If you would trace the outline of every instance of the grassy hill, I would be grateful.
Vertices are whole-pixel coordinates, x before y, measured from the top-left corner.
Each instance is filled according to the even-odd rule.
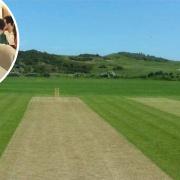
[[[176,61],[173,61],[162,58],[146,55],[139,53],[130,53],[124,52],[116,53],[104,56],[101,56],[97,54],[81,54],[77,56],[67,56],[51,54],[34,50],[28,51],[20,51],[16,64],[10,76],[45,76],[47,77],[52,76],[65,75],[77,77],[81,76],[85,77],[108,78],[144,78],[159,79],[176,80],[180,80],[180,62]]]

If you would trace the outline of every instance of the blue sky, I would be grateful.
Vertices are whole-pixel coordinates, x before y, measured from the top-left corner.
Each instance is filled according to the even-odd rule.
[[[20,47],[22,50],[35,49],[52,53],[65,54],[98,53],[103,55],[115,52],[123,51],[140,52],[177,60],[180,60],[180,0],[30,0],[26,1],[22,0],[5,0],[5,1],[14,14],[19,26],[21,41]]]

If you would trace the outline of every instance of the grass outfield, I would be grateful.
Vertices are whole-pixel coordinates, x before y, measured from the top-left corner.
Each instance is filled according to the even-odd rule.
[[[50,79],[44,78],[7,78],[0,86],[0,93],[21,93],[35,95],[52,95],[54,92],[54,88],[59,87],[62,95],[72,96],[97,95],[108,95],[131,96],[180,96],[180,82],[176,81],[164,81],[154,80],[122,79],[115,80],[109,79],[83,79],[61,78],[48,78]]]
[[[62,78],[46,79],[37,78],[33,79],[21,78],[9,78],[0,85],[0,114],[1,112],[0,121],[0,153],[2,153],[22,117],[31,96],[53,95],[54,88],[59,87],[61,95],[70,96],[80,96],[85,102],[131,142],[137,146],[141,151],[151,159],[160,167],[172,177],[175,179],[180,179],[180,122],[180,117],[169,112],[166,112],[154,107],[143,104],[127,98],[128,97],[167,97],[173,99],[179,99],[180,95],[180,82],[175,81],[131,80],[115,80],[75,79],[66,79]]]
[[[180,166],[179,168],[180,160],[180,117],[174,115],[136,102],[128,99],[124,97],[116,96],[92,96],[88,97],[83,98],[86,103],[99,114],[116,129],[122,134],[131,142],[137,146],[142,152],[156,163],[160,167],[171,176],[176,179],[180,179]]]
[[[0,155],[2,154],[8,143],[11,137],[18,125],[26,109],[28,103],[30,99],[30,96],[28,95],[7,94],[4,94],[0,93]]]

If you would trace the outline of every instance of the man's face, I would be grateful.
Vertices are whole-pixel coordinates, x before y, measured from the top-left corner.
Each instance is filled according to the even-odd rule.
[[[11,24],[6,22],[6,18],[4,21],[5,22],[5,26],[4,30],[8,30],[10,28]]]

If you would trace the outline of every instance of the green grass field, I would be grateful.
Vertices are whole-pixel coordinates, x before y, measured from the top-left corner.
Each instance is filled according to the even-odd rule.
[[[26,109],[28,103],[30,99],[30,97],[29,95],[25,95],[9,94],[5,93],[7,94],[0,93],[0,155],[2,154],[6,146],[19,123]]]
[[[54,88],[59,87],[62,95],[73,96],[99,95],[107,95],[130,96],[169,96],[180,96],[180,82],[176,81],[165,81],[155,80],[121,79],[116,80],[110,79],[84,79],[62,78],[52,78],[48,79],[44,78],[7,78],[0,86],[0,93],[14,93],[18,94],[41,95],[52,95],[54,92]]]
[[[2,153],[19,123],[25,111],[29,101],[32,96],[52,96],[54,92],[54,88],[60,88],[60,94],[64,96],[78,96],[109,123],[119,132],[131,142],[162,169],[172,177],[175,179],[180,179],[180,116],[173,114],[173,108],[170,107],[171,111],[164,111],[161,109],[141,103],[131,98],[138,97],[159,97],[168,98],[176,100],[180,100],[180,82],[176,81],[169,81],[137,80],[131,80],[121,79],[117,80],[83,79],[52,78],[48,79],[38,78],[9,78],[0,85],[0,155]]]

